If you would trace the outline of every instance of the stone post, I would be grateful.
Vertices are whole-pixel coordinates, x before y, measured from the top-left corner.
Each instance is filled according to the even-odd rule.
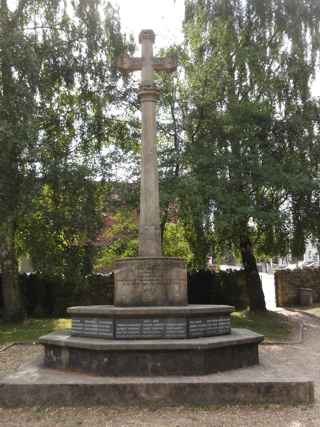
[[[160,219],[159,198],[159,182],[157,158],[156,137],[156,103],[159,97],[159,91],[153,81],[153,65],[152,67],[153,53],[154,33],[150,30],[145,30],[140,33],[139,41],[142,45],[142,56],[144,65],[142,69],[142,81],[140,86],[139,95],[141,101],[142,121],[142,148],[141,171],[140,208],[139,243],[139,256],[146,257],[157,257],[161,255]]]

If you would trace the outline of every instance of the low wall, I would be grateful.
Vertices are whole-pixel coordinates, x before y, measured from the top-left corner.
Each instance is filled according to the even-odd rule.
[[[275,281],[276,303],[279,307],[299,305],[299,288],[311,288],[313,291],[313,302],[320,302],[320,268],[303,268],[305,269],[289,270],[283,270],[275,272]]]

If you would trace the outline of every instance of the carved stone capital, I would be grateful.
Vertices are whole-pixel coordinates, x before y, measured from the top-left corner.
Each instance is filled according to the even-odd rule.
[[[151,40],[153,44],[155,40],[155,34],[153,30],[147,29],[146,30],[142,30],[139,35],[139,43],[142,44],[143,40]]]
[[[151,101],[157,101],[160,95],[160,91],[158,87],[154,84],[151,82],[149,83],[147,82],[142,83],[139,88],[139,94],[138,92],[139,97],[142,101],[146,101],[150,100]]]

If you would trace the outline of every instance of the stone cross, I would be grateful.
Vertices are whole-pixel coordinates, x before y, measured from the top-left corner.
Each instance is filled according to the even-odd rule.
[[[158,100],[160,92],[155,84],[153,75],[154,71],[161,71],[172,72],[176,70],[177,66],[177,61],[175,57],[170,56],[163,58],[157,58],[153,57],[153,46],[155,39],[155,33],[151,30],[142,30],[139,36],[139,41],[142,46],[142,58],[131,58],[126,55],[121,57],[118,62],[118,67],[121,71],[130,72],[141,70],[141,82],[139,90],[139,95],[142,106],[142,154],[141,173],[140,206],[139,243],[139,256],[144,257],[161,257],[161,252],[160,219],[159,196],[159,182],[156,143],[156,101]]]

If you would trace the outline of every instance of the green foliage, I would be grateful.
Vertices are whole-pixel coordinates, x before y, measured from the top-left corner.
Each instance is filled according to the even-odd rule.
[[[167,223],[165,227],[163,245],[163,253],[165,256],[180,257],[184,259],[189,266],[191,264],[193,255],[187,240],[186,240],[184,228],[182,224],[178,222],[179,223]]]
[[[127,44],[122,34],[118,15],[111,5],[103,0],[78,0],[73,2],[41,0],[18,0],[14,10],[8,9],[7,0],[0,0],[0,68],[2,77],[0,81],[0,139],[2,148],[0,154],[0,258],[4,271],[4,296],[6,301],[5,310],[16,303],[17,276],[16,261],[19,252],[29,252],[37,271],[79,276],[84,272],[82,259],[89,257],[86,248],[95,237],[101,223],[101,186],[96,182],[112,176],[110,159],[105,155],[120,135],[122,140],[131,141],[127,124],[117,117],[117,111],[130,91],[130,82],[119,83],[120,76],[115,67],[116,59],[124,49],[132,49],[132,45]]]
[[[18,342],[38,342],[39,337],[55,330],[67,329],[71,327],[71,320],[62,318],[60,319],[30,319],[26,320],[22,323],[12,323],[0,324],[0,344],[6,344]]]
[[[96,271],[100,271],[106,268],[110,268],[115,259],[124,257],[137,256],[138,252],[138,233],[137,216],[135,212],[127,209],[121,209],[114,214],[110,215],[111,225],[106,229],[102,238],[105,243],[100,251],[96,260],[95,267]]]
[[[211,209],[218,240],[229,240],[237,246],[242,233],[248,233],[250,238],[254,238],[261,252],[270,255],[288,253],[288,239],[293,238],[292,250],[296,256],[304,252],[304,240],[308,232],[306,213],[319,187],[318,167],[319,163],[319,105],[309,92],[315,74],[319,49],[319,26],[315,23],[319,20],[320,9],[317,1],[285,1],[273,0],[269,2],[250,0],[244,3],[238,0],[206,2],[191,0],[186,2],[185,28],[187,59],[184,64],[186,74],[187,98],[188,103],[185,128],[187,132],[187,153],[193,173],[201,185],[205,200],[212,200]]]
[[[319,207],[319,102],[312,97],[310,92],[319,58],[319,27],[320,9],[318,0],[294,1],[271,0],[267,2],[232,0],[186,0],[184,28],[185,41],[182,48],[173,48],[180,53],[179,83],[163,78],[163,129],[168,134],[164,152],[169,154],[170,163],[162,162],[166,169],[164,184],[174,182],[175,186],[168,185],[168,192],[178,205],[179,216],[184,224],[188,241],[195,256],[195,268],[205,268],[207,255],[220,256],[226,246],[240,253],[247,275],[247,285],[252,305],[264,306],[261,284],[257,271],[255,256],[266,257],[287,254],[290,247],[295,256],[302,256],[306,237],[317,230],[318,219],[313,216]]]
[[[287,341],[289,337],[292,330],[292,325],[285,316],[278,313],[273,312],[259,313],[253,313],[246,310],[241,311],[237,311],[231,314],[232,327],[239,328],[247,328],[261,334],[265,336],[265,340],[268,342],[277,341]]]
[[[6,344],[14,342],[20,342],[24,341],[31,342],[37,342],[39,337],[55,330],[65,329],[71,327],[71,320],[62,318],[50,319],[42,318],[44,319],[28,319],[22,323],[0,324],[0,344]],[[248,328],[258,333],[264,334],[267,340],[283,340],[287,339],[292,327],[284,317],[274,313],[254,315],[245,311],[237,311],[232,314],[232,323],[233,327]]]

